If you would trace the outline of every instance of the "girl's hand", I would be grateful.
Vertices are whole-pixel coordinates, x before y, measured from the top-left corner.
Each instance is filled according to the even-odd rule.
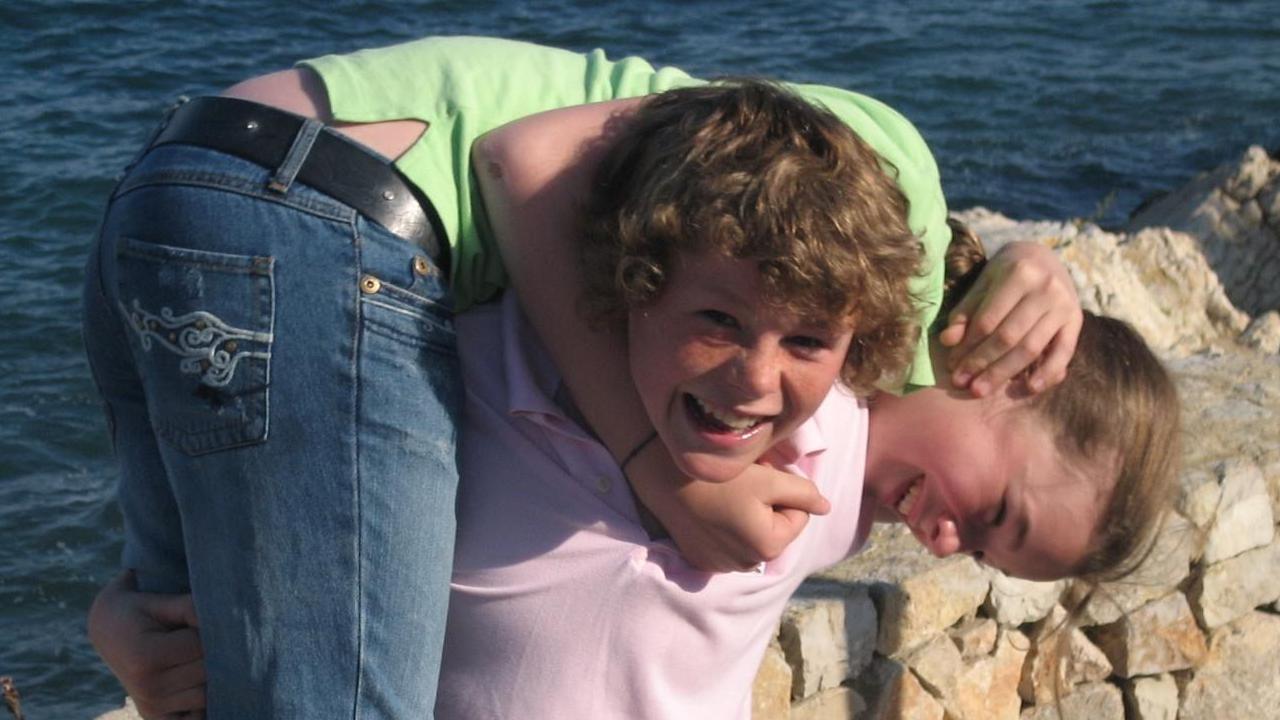
[[[640,454],[629,467],[629,476],[636,496],[663,525],[689,564],[707,572],[743,571],[777,558],[806,526],[810,514],[826,514],[831,508],[811,481],[764,465],[754,465],[741,475],[726,482],[708,482],[684,478],[660,444],[653,449]]]
[[[948,363],[952,384],[958,387],[968,387],[974,395],[982,396],[1028,370],[1026,388],[1035,394],[1062,381],[1075,348],[1082,323],[1082,313],[1075,287],[1065,267],[1051,250],[1035,242],[1011,242],[1003,247],[989,262],[972,288],[949,315],[947,326],[939,336],[941,344],[951,347]]]
[[[179,718],[203,718],[205,703],[205,673],[197,620],[191,595],[168,595],[137,592],[132,571],[124,571],[108,583],[97,595],[88,615],[88,635],[94,647],[133,699],[140,714],[148,720]]]

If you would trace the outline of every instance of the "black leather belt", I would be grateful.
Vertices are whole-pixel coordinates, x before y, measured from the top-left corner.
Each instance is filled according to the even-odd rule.
[[[296,180],[345,204],[402,238],[419,245],[443,271],[448,272],[446,250],[438,216],[428,199],[415,189],[397,169],[382,158],[325,128],[319,134],[296,176]],[[285,111],[241,99],[210,96],[195,98],[180,106],[152,142],[152,147],[167,144],[189,144],[208,148],[245,159],[272,170],[282,164],[305,119]]]

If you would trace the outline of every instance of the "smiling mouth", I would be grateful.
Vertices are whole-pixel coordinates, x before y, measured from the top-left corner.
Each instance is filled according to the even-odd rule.
[[[703,431],[715,434],[729,434],[736,435],[744,439],[752,436],[758,431],[768,418],[767,416],[741,414],[728,410],[711,407],[695,396],[685,393],[684,398],[686,407],[696,426]]]
[[[922,482],[922,478],[915,478],[894,505],[894,508],[904,522],[910,525],[910,515],[916,503]]]

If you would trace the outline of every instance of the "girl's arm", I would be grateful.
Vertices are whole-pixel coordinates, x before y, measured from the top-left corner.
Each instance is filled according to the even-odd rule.
[[[591,328],[576,310],[580,289],[575,241],[579,208],[612,130],[639,101],[624,100],[576,107],[536,115],[493,131],[475,144],[472,159],[490,223],[513,285],[531,322],[556,363],[580,411],[615,458],[626,458],[653,430],[632,383],[622,332]],[[709,570],[742,569],[777,556],[804,527],[809,512],[826,512],[827,504],[810,481],[758,465],[729,483],[717,484],[685,478],[660,443],[650,443],[627,464],[626,472],[639,499],[659,518],[691,564]]]

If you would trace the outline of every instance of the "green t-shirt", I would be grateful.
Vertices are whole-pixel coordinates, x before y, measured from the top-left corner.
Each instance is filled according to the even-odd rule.
[[[431,129],[395,162],[398,168],[428,196],[439,215],[452,250],[451,280],[456,305],[460,310],[488,299],[507,284],[500,257],[489,236],[478,230],[472,204],[474,185],[470,163],[470,146],[481,134],[506,123],[544,110],[648,94],[704,82],[673,68],[654,69],[647,61],[634,57],[610,61],[600,49],[584,54],[515,41],[480,37],[432,37],[398,45],[303,61],[323,79],[335,120],[359,124],[409,118],[427,123]],[[916,129],[897,112],[872,98],[842,89],[812,85],[792,85],[803,96],[832,110],[893,166],[895,177],[910,203],[909,225],[925,244],[927,272],[913,282],[912,290],[922,308],[921,327],[928,328],[934,319],[941,296],[943,254],[950,239],[945,204],[934,159]],[[923,336],[907,382],[913,385],[933,385],[926,340]]]

